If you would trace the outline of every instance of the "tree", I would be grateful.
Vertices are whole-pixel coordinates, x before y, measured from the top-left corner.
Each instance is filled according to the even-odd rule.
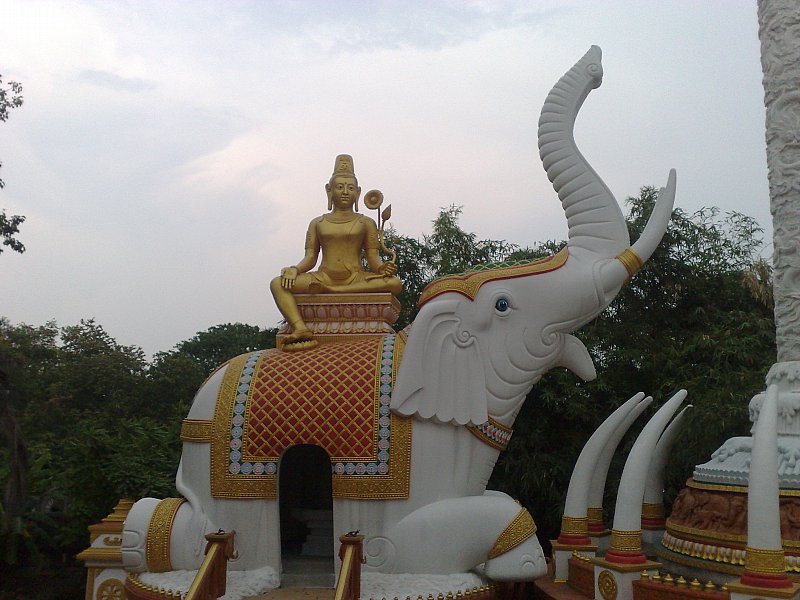
[[[259,327],[240,323],[215,325],[202,332],[198,332],[195,336],[176,345],[173,353],[182,354],[190,358],[203,369],[204,373],[208,375],[225,361],[240,354],[257,350],[275,347],[277,329],[260,329]]]
[[[36,386],[36,381],[30,372],[24,374],[27,365],[34,363],[41,369],[52,356],[57,330],[52,322],[37,328],[27,326],[11,327],[6,319],[0,317],[0,438],[5,442],[0,452],[8,461],[0,460],[0,464],[8,465],[5,472],[0,471],[0,481],[4,481],[4,491],[0,511],[0,560],[12,564],[16,563],[21,546],[34,547],[26,541],[30,537],[25,511],[28,497],[29,461],[28,445],[17,415],[24,405],[19,399],[24,396]]]
[[[395,230],[390,228],[386,233],[386,245],[396,251],[400,278],[403,280],[403,291],[399,297],[401,305],[401,315],[394,327],[401,329],[412,322],[417,313],[417,302],[424,287],[438,277],[463,271],[477,264],[501,261],[518,247],[503,240],[479,240],[476,234],[465,231],[457,224],[463,208],[453,205],[442,209],[434,222],[431,235],[424,234],[422,240],[399,235]]]
[[[13,251],[20,253],[25,251],[25,246],[14,237],[19,232],[19,227],[24,221],[26,217],[19,215],[7,215],[4,208],[0,212],[0,237],[3,241],[3,246],[8,246]],[[20,107],[23,103],[22,88],[20,83],[12,81],[8,82],[7,86],[3,86],[2,76],[0,73],[0,122],[4,122],[8,120],[10,110]],[[0,189],[2,189],[5,185],[2,179],[0,179]],[[3,251],[2,246],[0,246],[0,255]]]

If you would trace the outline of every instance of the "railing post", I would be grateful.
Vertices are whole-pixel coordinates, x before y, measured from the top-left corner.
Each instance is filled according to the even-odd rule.
[[[363,561],[363,542],[364,536],[354,532],[340,536],[341,545],[339,551],[339,557],[342,562],[342,566],[337,584],[335,596],[335,600],[360,600],[360,585],[361,565]]]
[[[186,600],[215,600],[226,593],[227,561],[236,557],[234,546],[235,531],[226,533],[221,530],[216,533],[206,534],[207,544],[205,550],[206,556],[195,578],[185,596]]]

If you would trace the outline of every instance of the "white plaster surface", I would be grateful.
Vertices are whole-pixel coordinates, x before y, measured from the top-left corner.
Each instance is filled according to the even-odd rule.
[[[647,474],[657,442],[670,419],[687,395],[686,390],[680,390],[661,407],[645,426],[631,449],[623,470],[617,495],[613,525],[613,529],[627,531],[641,530],[641,506],[644,496]]]
[[[652,402],[653,398],[649,396],[640,401],[629,413],[625,419],[614,431],[602,449],[598,457],[591,479],[588,492],[588,507],[602,507],[607,476],[615,452],[622,438],[633,423]]]
[[[760,0],[758,4],[759,34],[765,96],[767,157],[771,207],[773,218],[773,284],[775,307],[777,352],[779,362],[800,361],[800,279],[800,168],[800,146],[797,142],[797,133],[800,128],[800,112],[797,108],[800,85],[800,62],[796,59],[800,53],[800,14],[795,0]]]
[[[660,503],[663,501],[664,479],[665,469],[669,459],[672,447],[680,431],[680,424],[686,412],[691,406],[691,404],[682,410],[669,424],[659,439],[653,454],[649,471],[647,477],[644,498],[644,503]]]
[[[585,518],[587,513],[590,485],[595,474],[598,461],[617,431],[624,423],[628,422],[627,416],[642,402],[645,393],[639,392],[632,397],[615,410],[594,432],[584,446],[575,464],[568,487],[565,503],[564,515],[576,518]]]
[[[747,547],[752,548],[775,550],[782,550],[779,504],[779,486],[777,472],[777,459],[775,451],[777,444],[777,435],[776,431],[778,390],[775,384],[768,388],[760,417],[756,426],[754,434],[748,495],[747,532]]]
[[[249,571],[227,571],[226,593],[220,600],[240,600],[246,597],[257,595],[279,587],[279,578],[276,572],[270,567],[265,567]],[[197,574],[197,570],[180,570],[163,573],[142,573],[139,577],[143,583],[166,590],[186,592]]]

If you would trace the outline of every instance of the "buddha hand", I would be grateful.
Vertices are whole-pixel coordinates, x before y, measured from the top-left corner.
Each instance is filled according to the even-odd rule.
[[[396,275],[397,271],[397,265],[392,262],[384,262],[381,268],[381,274],[384,276],[391,277]]]
[[[293,267],[288,267],[282,268],[281,273],[281,287],[288,289],[290,289],[293,287],[298,274],[297,268],[292,266]]]

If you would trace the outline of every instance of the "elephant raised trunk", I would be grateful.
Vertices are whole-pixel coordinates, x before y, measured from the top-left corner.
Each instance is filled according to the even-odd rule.
[[[601,308],[609,303],[626,279],[633,275],[651,255],[663,235],[670,217],[675,194],[675,172],[671,170],[667,187],[661,189],[656,207],[640,239],[631,247],[626,223],[618,204],[612,193],[576,147],[573,133],[575,120],[579,110],[590,91],[600,86],[603,74],[600,47],[593,46],[556,84],[546,98],[539,121],[538,140],[541,160],[549,178],[562,203],[567,218],[570,254],[578,259],[585,250],[599,267],[595,272]]]
[[[602,83],[601,49],[593,45],[590,50],[558,81],[546,98],[539,121],[538,140],[541,161],[560,199],[568,220],[570,250],[582,248],[602,257],[612,258],[627,248],[630,242],[624,218],[612,193],[578,150],[573,135],[574,124],[578,112],[589,92]]]

